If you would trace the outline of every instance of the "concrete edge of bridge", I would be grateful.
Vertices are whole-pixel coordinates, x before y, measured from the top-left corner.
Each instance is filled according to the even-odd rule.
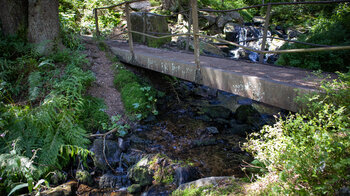
[[[299,95],[305,94],[313,92],[317,92],[317,89],[306,88],[301,86],[297,86],[282,82],[274,81],[270,79],[247,75],[243,74],[215,68],[204,66],[201,69],[201,84],[245,97],[270,105],[291,111],[296,112],[304,106],[296,103],[294,100]],[[192,82],[196,82],[196,67],[194,63],[188,63],[181,61],[176,61],[157,57],[156,55],[152,55],[139,53],[134,54],[134,59],[131,53],[127,50],[115,47],[111,47],[111,51],[123,62],[162,73],[180,78]]]

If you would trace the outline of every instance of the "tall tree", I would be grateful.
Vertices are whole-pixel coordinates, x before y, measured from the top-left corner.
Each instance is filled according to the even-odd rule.
[[[59,35],[59,19],[58,8],[59,4],[58,0],[0,0],[0,19],[2,26],[2,31],[7,35],[14,34],[23,29],[26,30],[27,34],[28,41],[36,44],[37,51],[41,54],[48,54],[52,51],[55,46],[60,46]]]
[[[0,20],[2,32],[6,35],[9,35],[19,33],[19,31],[24,30],[27,28],[28,24],[27,15],[28,17],[28,1],[26,0],[0,0]]]

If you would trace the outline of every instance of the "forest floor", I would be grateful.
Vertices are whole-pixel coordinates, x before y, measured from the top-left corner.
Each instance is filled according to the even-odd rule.
[[[113,82],[114,77],[113,62],[106,56],[106,52],[100,50],[95,42],[90,38],[84,38],[85,48],[84,54],[87,54],[87,58],[91,64],[91,71],[95,74],[96,80],[88,90],[88,94],[94,97],[103,99],[107,107],[106,112],[109,116],[124,115],[124,107],[122,102],[120,93],[115,89]]]

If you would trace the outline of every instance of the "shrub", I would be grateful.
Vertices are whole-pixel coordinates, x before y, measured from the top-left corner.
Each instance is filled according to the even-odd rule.
[[[81,161],[86,160],[87,155],[92,154],[86,148],[89,141],[86,128],[95,128],[98,120],[106,118],[100,112],[95,112],[101,108],[102,103],[85,97],[85,90],[94,79],[93,73],[82,69],[87,61],[85,57],[74,51],[66,50],[47,57],[40,57],[29,52],[24,54],[20,51],[15,50],[11,55],[4,54],[0,58],[1,62],[12,62],[7,66],[11,69],[1,78],[0,93],[0,151],[1,155],[0,174],[1,179],[0,186],[0,193],[8,192],[12,189],[27,187],[30,192],[37,180],[39,184],[45,182],[39,179],[52,169],[60,169],[69,163],[70,159],[79,156]],[[22,99],[20,103],[16,103],[12,98],[15,94],[14,84],[22,84],[21,89],[30,89],[26,91],[20,90]],[[25,73],[15,72],[23,68],[27,71]],[[86,116],[88,112],[94,112],[94,115]],[[29,98],[28,102],[24,99],[27,94]],[[22,77],[11,77],[16,74]],[[85,111],[91,108],[95,111]]]
[[[346,5],[339,5],[339,7],[333,11],[333,15],[330,19],[322,17],[318,18],[315,25],[312,27],[311,32],[298,38],[299,41],[327,45],[350,45],[350,7]],[[341,51],[310,52],[302,53],[296,53],[282,54],[276,62],[276,64],[281,65],[286,65],[316,70],[320,70],[333,72],[338,71],[347,71],[347,69],[350,65],[350,50],[343,50]],[[285,44],[281,49],[310,48],[310,46],[308,46],[296,43],[291,44]]]
[[[349,186],[350,174],[350,120],[349,115],[350,97],[350,73],[345,74],[340,74],[340,79],[332,82],[323,84],[324,94],[318,95],[308,95],[300,100],[307,101],[309,109],[300,114],[290,115],[284,120],[280,118],[274,126],[266,126],[258,133],[254,133],[249,136],[248,142],[244,144],[244,149],[252,153],[257,160],[265,165],[269,172],[278,175],[281,183],[277,183],[270,187],[270,192],[277,192],[277,194],[313,194],[317,195],[324,194],[331,195],[344,186]]]

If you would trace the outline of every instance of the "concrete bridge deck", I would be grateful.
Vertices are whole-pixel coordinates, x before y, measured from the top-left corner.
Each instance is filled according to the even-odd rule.
[[[321,79],[315,76],[312,72],[295,68],[289,68],[242,61],[210,57],[204,56],[200,56],[202,79],[202,84],[214,88],[235,94],[278,107],[292,111],[297,111],[299,107],[294,101],[299,92],[302,94],[316,91],[320,84]],[[156,71],[190,81],[195,82],[196,67],[193,54],[185,52],[175,52],[163,49],[151,48],[141,45],[134,44],[135,59],[133,60],[127,43],[120,41],[108,41],[107,43],[110,47],[112,51],[121,61],[144,68]]]

